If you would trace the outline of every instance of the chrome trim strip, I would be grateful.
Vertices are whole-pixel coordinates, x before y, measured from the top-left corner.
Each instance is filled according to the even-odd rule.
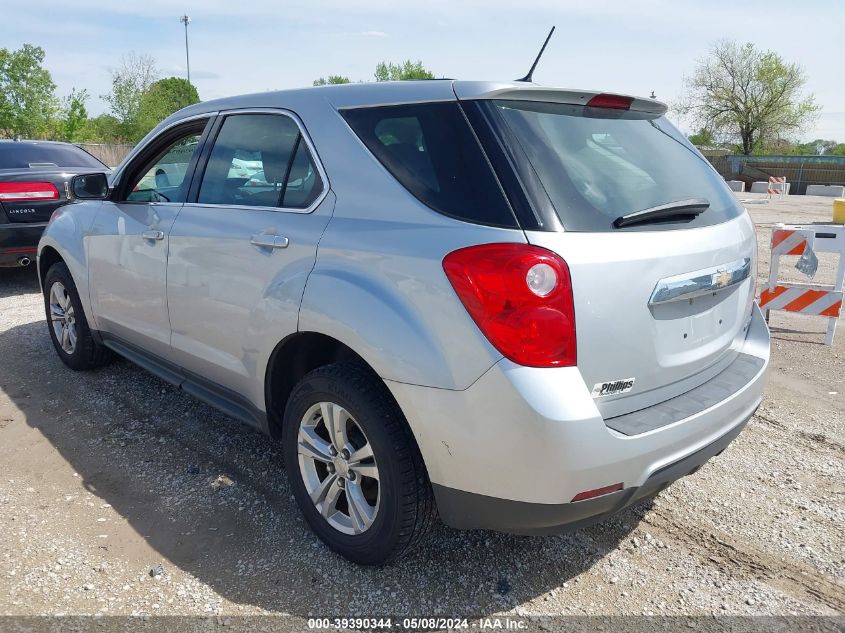
[[[735,286],[750,277],[751,261],[748,257],[730,263],[662,279],[656,285],[649,300],[649,306],[690,299],[710,294]]]

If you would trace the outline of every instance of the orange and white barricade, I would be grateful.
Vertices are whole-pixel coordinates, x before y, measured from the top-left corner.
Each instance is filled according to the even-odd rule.
[[[845,226],[820,224],[808,225],[793,225],[777,224],[773,227],[771,245],[771,260],[768,286],[762,290],[758,303],[768,319],[769,310],[779,310],[828,318],[828,326],[825,344],[832,344],[843,299],[843,284],[845,280]],[[817,252],[839,253],[839,261],[834,285],[779,282],[777,278],[781,255],[810,255],[814,261]]]
[[[770,176],[767,192],[769,199],[776,195],[782,198],[786,195],[787,187],[785,176]]]

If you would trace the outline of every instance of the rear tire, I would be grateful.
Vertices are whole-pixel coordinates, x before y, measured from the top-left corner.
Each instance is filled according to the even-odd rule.
[[[75,283],[65,263],[59,262],[50,267],[46,275],[43,287],[47,324],[51,340],[62,362],[70,368],[79,371],[92,369],[108,363],[112,357],[110,351],[94,340],[87,322]]]
[[[432,491],[421,456],[403,415],[383,382],[368,368],[353,362],[325,366],[308,373],[294,388],[284,413],[283,446],[285,465],[294,496],[310,527],[334,551],[354,562],[367,565],[380,565],[395,559],[420,542],[433,521],[435,514]]]

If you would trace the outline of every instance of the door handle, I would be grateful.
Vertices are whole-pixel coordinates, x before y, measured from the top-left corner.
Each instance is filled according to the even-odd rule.
[[[288,238],[283,236],[267,234],[256,234],[251,237],[250,242],[251,244],[256,246],[275,249],[278,248],[287,248],[289,244]]]
[[[157,240],[155,241],[163,240],[165,236],[165,232],[158,230],[147,230],[141,233],[142,238],[149,240]]]

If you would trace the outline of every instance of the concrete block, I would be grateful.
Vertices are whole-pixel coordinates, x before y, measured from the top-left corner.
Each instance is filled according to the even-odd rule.
[[[806,195],[824,196],[828,197],[839,198],[845,197],[845,186],[831,185],[808,185],[806,192]]]
[[[731,180],[726,182],[732,191],[737,192],[745,192],[745,181]]]

